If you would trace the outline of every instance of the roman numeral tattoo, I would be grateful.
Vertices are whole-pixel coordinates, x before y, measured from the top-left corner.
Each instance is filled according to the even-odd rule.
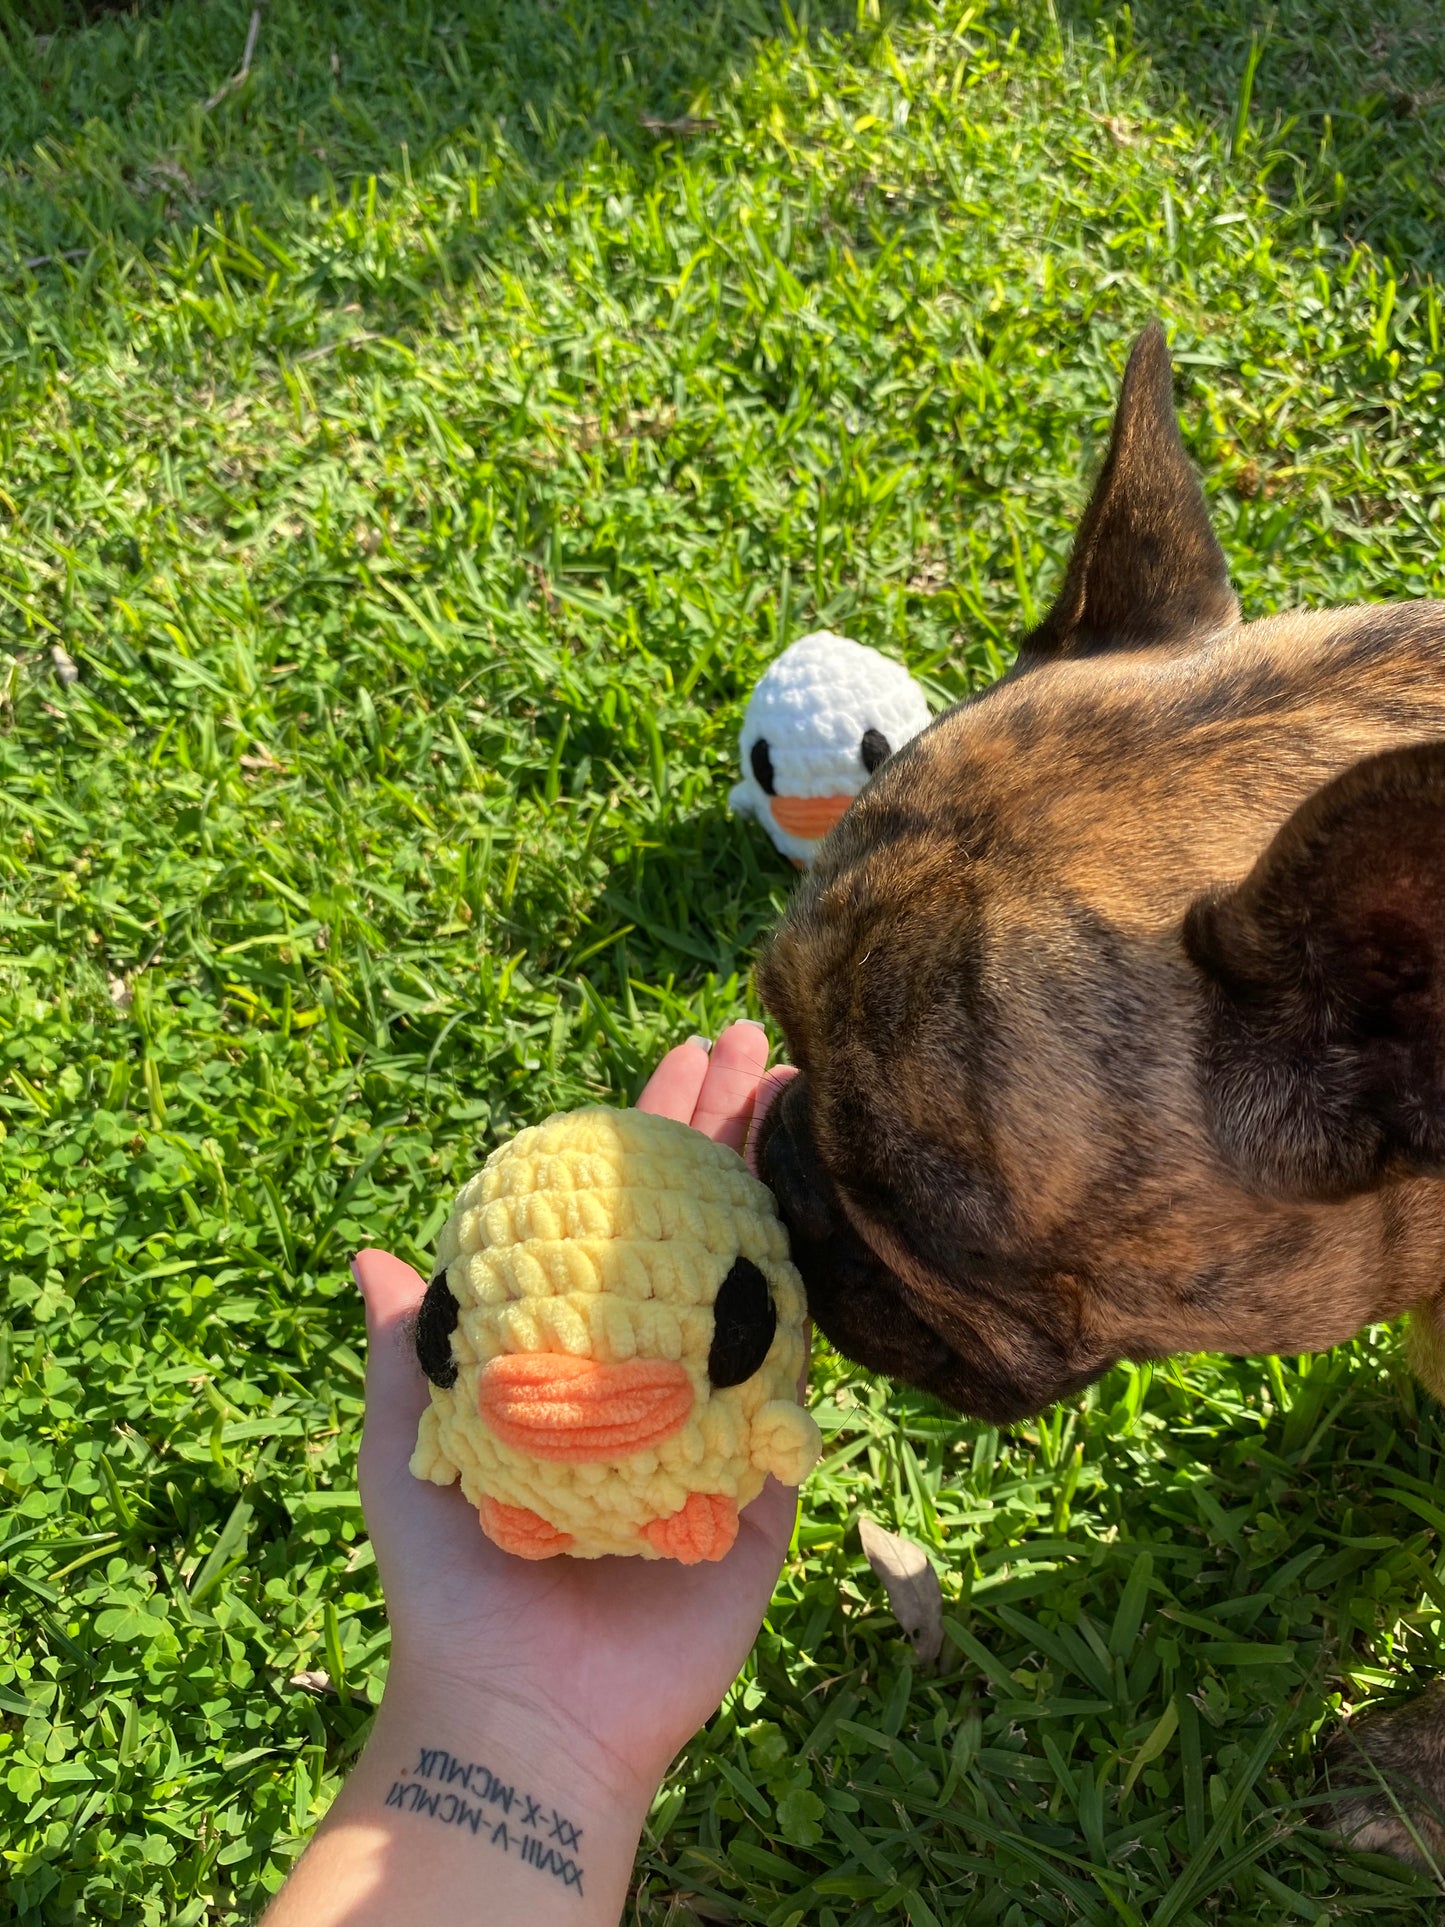
[[[584,1830],[541,1800],[495,1775],[482,1763],[461,1761],[444,1749],[421,1748],[416,1765],[391,1784],[384,1805],[424,1816],[442,1825],[460,1828],[582,1894],[583,1869],[577,1858]]]

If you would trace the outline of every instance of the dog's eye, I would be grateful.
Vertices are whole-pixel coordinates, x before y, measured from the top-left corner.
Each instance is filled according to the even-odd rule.
[[[708,1358],[708,1377],[714,1388],[720,1389],[742,1383],[758,1370],[768,1355],[776,1328],[776,1312],[765,1275],[746,1258],[738,1257],[719,1287],[714,1306],[714,1334]]]
[[[753,745],[750,754],[750,761],[754,776],[765,793],[771,797],[775,792],[775,781],[769,746],[766,739],[759,738]]]
[[[415,1350],[418,1361],[427,1378],[441,1389],[450,1389],[456,1382],[458,1369],[451,1350],[451,1337],[458,1323],[459,1305],[448,1285],[446,1269],[442,1269],[431,1280],[418,1312],[415,1330]]]
[[[891,748],[885,736],[875,728],[869,728],[862,737],[860,748],[861,760],[866,772],[871,776],[892,753]]]

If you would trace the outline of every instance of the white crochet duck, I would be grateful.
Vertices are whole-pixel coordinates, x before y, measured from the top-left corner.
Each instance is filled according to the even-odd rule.
[[[728,798],[735,813],[757,817],[779,850],[802,869],[811,863],[820,842],[884,760],[927,725],[931,716],[923,691],[905,669],[873,649],[825,630],[804,636],[784,651],[760,679],[749,701],[739,739],[743,778]]]

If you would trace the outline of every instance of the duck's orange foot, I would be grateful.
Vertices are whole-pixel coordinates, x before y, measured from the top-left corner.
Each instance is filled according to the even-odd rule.
[[[652,1521],[643,1528],[643,1536],[658,1553],[687,1565],[708,1561],[721,1560],[732,1547],[738,1532],[738,1512],[734,1500],[722,1494],[693,1492],[681,1510],[667,1518]]]
[[[526,1559],[539,1560],[565,1553],[573,1544],[572,1535],[560,1530],[529,1508],[510,1506],[484,1495],[478,1508],[482,1529],[492,1541],[504,1551]]]

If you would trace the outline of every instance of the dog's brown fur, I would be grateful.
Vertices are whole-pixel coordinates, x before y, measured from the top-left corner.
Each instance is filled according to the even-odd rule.
[[[1445,1287],[1445,663],[1445,605],[1421,603],[1285,615],[1243,625],[1175,424],[1167,349],[1153,327],[1131,355],[1111,445],[1058,600],[1003,683],[943,716],[884,766],[830,837],[760,968],[760,987],[801,1070],[765,1123],[759,1155],[784,1209],[818,1324],[847,1354],[997,1422],[1018,1418],[1085,1384],[1115,1360],[1182,1351],[1295,1352],[1325,1347],[1409,1306],[1437,1307]]]

